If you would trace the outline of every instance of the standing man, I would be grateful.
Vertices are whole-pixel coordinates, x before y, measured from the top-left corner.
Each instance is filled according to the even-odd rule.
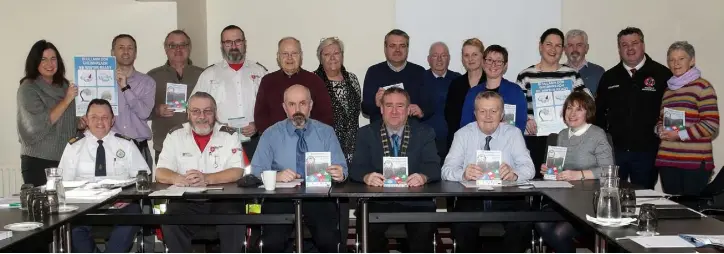
[[[309,89],[315,106],[311,111],[309,117],[331,126],[333,125],[333,115],[331,98],[325,84],[320,77],[313,73],[301,68],[303,57],[303,53],[301,49],[301,43],[295,37],[285,37],[278,42],[277,62],[281,69],[271,73],[263,78],[260,85],[254,110],[254,117],[256,121],[256,127],[260,133],[274,124],[285,119],[286,116],[282,107],[285,90],[295,84],[303,85]]]
[[[330,165],[326,170],[330,175],[333,182],[343,182],[347,177],[347,163],[338,140],[332,127],[319,121],[309,118],[310,113],[316,104],[308,88],[302,85],[297,84],[289,87],[283,93],[283,103],[282,107],[287,117],[271,126],[263,133],[259,143],[257,156],[253,158],[251,166],[254,175],[261,177],[262,172],[266,170],[276,170],[276,182],[289,182],[295,179],[305,179],[305,152],[330,152]],[[302,205],[302,211],[305,222],[309,229],[316,248],[322,253],[341,252],[341,247],[347,241],[342,241],[337,225],[339,221],[339,214],[336,203],[328,198],[317,200],[303,200]],[[262,237],[264,251],[272,253],[286,252],[292,231],[292,225],[264,225]],[[294,212],[293,200],[272,199],[265,201],[262,205],[262,214],[286,214]]]
[[[669,69],[649,57],[645,52],[644,34],[639,28],[629,27],[618,32],[618,48],[621,62],[604,73],[599,83],[596,101],[596,125],[612,135],[616,163],[619,167],[619,177],[623,180],[627,180],[636,185],[653,190],[659,177],[654,164],[660,141],[654,131],[659,117],[663,94],[667,86],[667,81],[673,75]]]
[[[578,71],[582,79],[584,84],[592,93],[595,97],[599,81],[605,70],[603,67],[586,60],[586,55],[589,49],[588,37],[586,32],[578,29],[574,29],[567,32],[566,35],[565,53],[567,57],[567,65],[572,68]]]
[[[426,70],[421,66],[407,61],[409,50],[409,35],[404,31],[397,29],[393,29],[385,36],[384,45],[386,61],[374,65],[368,68],[364,79],[362,111],[366,115],[368,115],[371,122],[381,119],[380,104],[382,95],[386,87],[393,85],[401,85],[408,93],[410,97],[410,102],[408,115],[416,117],[419,120],[424,118],[433,114],[433,108],[423,88],[423,78]]]
[[[172,127],[182,124],[187,120],[186,112],[176,112],[166,103],[167,99],[167,88],[169,84],[179,84],[187,89],[182,98],[178,98],[183,100],[183,108],[187,106],[189,92],[193,90],[203,70],[202,68],[192,65],[191,60],[189,58],[192,47],[190,37],[182,30],[174,30],[167,34],[163,45],[168,59],[165,64],[149,71],[148,75],[152,77],[156,84],[155,109],[152,115],[152,123],[153,145],[155,152],[155,159],[157,164],[161,152],[166,135]]]
[[[237,130],[217,123],[216,118],[217,105],[213,97],[204,92],[197,92],[189,98],[187,115],[188,122],[170,129],[155,172],[157,181],[164,184],[171,184],[183,187],[191,186],[195,187],[236,182],[244,172],[243,168],[249,163],[240,145]],[[244,203],[234,200],[219,200],[215,201],[199,200],[173,200],[168,204],[166,214],[243,214]],[[162,225],[165,241],[171,253],[192,253],[191,241],[195,233],[199,231],[200,225]],[[221,253],[240,253],[242,249],[242,244],[245,234],[245,225],[216,225],[219,236]]]
[[[430,68],[425,72],[423,81],[424,87],[430,89],[429,99],[434,107],[434,113],[423,122],[433,128],[435,132],[435,140],[438,154],[440,158],[444,159],[447,153],[448,147],[448,128],[445,115],[445,109],[448,90],[452,81],[462,74],[448,69],[450,61],[449,47],[443,42],[436,42],[431,45],[429,50],[428,61]]]
[[[267,69],[259,63],[246,58],[247,43],[244,31],[236,25],[229,25],[222,30],[220,37],[220,49],[224,60],[206,68],[199,78],[197,84],[192,93],[200,91],[206,92],[212,95],[219,105],[218,116],[218,121],[223,124],[240,129],[240,142],[249,156],[253,156],[258,141],[257,128],[254,113],[256,100],[262,78],[267,74]]]
[[[148,143],[151,138],[151,131],[147,122],[150,118],[154,106],[156,86],[154,79],[147,75],[135,70],[134,65],[137,55],[137,46],[136,41],[131,35],[125,34],[120,34],[113,39],[111,54],[116,57],[117,64],[118,102],[118,117],[113,128],[114,131],[132,139],[145,159],[150,168],[153,168],[153,162]]]

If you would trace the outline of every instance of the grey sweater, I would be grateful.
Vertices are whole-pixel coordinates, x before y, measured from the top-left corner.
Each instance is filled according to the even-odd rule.
[[[21,147],[21,155],[25,155],[38,158],[49,160],[59,161],[66,144],[75,134],[77,125],[75,103],[76,102],[72,102],[59,119],[52,125],[50,121],[50,110],[63,100],[69,84],[65,84],[61,87],[49,84],[41,78],[34,80],[27,80],[22,83],[17,91],[17,124],[19,140]]]
[[[614,165],[612,150],[607,138],[605,131],[595,125],[591,125],[581,136],[569,135],[569,127],[559,132],[557,143],[559,147],[567,147],[567,151],[564,166],[564,170],[592,170],[594,178],[598,178],[601,170],[599,166]]]

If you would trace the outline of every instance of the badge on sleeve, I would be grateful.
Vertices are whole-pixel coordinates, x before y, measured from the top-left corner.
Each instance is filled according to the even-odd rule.
[[[124,158],[125,156],[125,152],[121,149],[119,149],[118,151],[117,149],[116,156],[119,158]]]

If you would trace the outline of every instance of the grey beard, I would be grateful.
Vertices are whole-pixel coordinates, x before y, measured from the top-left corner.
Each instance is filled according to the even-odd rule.
[[[207,135],[212,132],[214,126],[213,124],[211,125],[207,128],[199,128],[194,124],[191,125],[192,129],[196,134],[201,135]],[[195,124],[199,124],[201,123],[197,123]]]
[[[244,54],[242,54],[240,50],[239,50],[232,52],[231,49],[228,53],[226,52],[222,49],[222,54],[225,60],[231,62],[238,62],[244,59]]]
[[[292,117],[293,122],[296,127],[303,127],[306,121],[306,117],[301,113],[295,113]]]

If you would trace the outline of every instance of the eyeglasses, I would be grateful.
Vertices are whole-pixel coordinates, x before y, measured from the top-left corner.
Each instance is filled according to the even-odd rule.
[[[185,44],[169,44],[166,46],[170,49],[185,49],[190,45],[187,43],[183,43]]]
[[[486,59],[485,60],[485,64],[498,66],[502,66],[505,62],[504,60],[495,60],[488,58]]]
[[[282,52],[278,54],[283,58],[295,57],[293,58],[295,58],[300,55],[300,52]]]
[[[241,45],[246,42],[244,41],[246,40],[239,39],[232,41],[233,40],[228,40],[222,41],[223,45],[226,47],[230,47],[234,45]]]
[[[194,109],[189,111],[190,112],[192,116],[200,116],[202,113],[206,116],[211,116],[215,113],[214,112],[213,110],[204,110],[202,111],[198,109]]]
[[[430,55],[430,57],[435,59],[440,58],[448,58],[451,56],[447,54],[432,54],[434,55]]]

